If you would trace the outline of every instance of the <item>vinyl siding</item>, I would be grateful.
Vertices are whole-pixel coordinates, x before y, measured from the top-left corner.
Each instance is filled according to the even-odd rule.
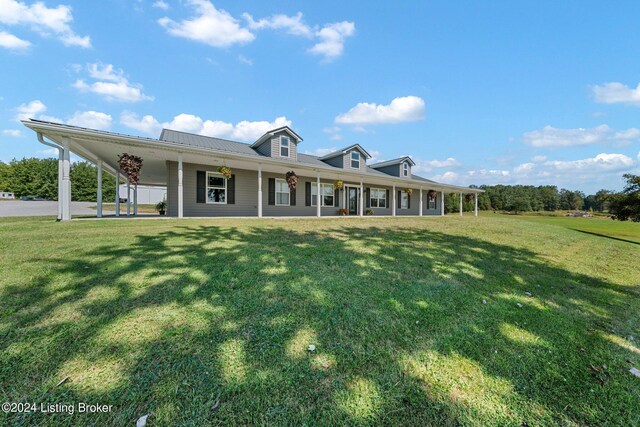
[[[324,160],[324,162],[332,166],[339,168],[343,168],[343,156],[338,155],[329,159]]]
[[[316,216],[317,213],[316,206],[305,206],[306,192],[306,182],[311,182],[312,185],[316,185],[316,178],[299,176],[296,191],[296,206],[277,206],[268,204],[268,182],[269,178],[275,178],[282,179],[285,175],[268,173],[263,173],[263,216]],[[339,207],[321,207],[321,216],[337,216]],[[321,183],[329,183],[333,184],[333,181],[321,180]]]
[[[289,155],[288,159],[292,161],[297,161],[297,142],[288,132],[282,131],[273,135],[271,142],[271,158],[283,158],[280,155],[280,136],[286,136],[290,139],[289,150]]]
[[[359,170],[362,171],[366,171],[366,160],[365,156],[358,150],[354,149],[349,151],[343,155],[343,161],[344,169],[353,170],[357,170],[352,168],[351,167],[351,154],[354,150],[360,153],[360,166]]]
[[[419,215],[420,197],[420,190],[415,188],[409,187],[402,187],[396,186],[396,214],[398,216],[415,215]],[[410,209],[404,209],[397,207],[398,199],[399,195],[397,193],[399,191],[403,191],[407,188],[412,188],[413,192],[410,196]],[[424,200],[424,193],[423,198]]]
[[[399,166],[400,165],[396,164],[395,165],[391,165],[383,167],[377,168],[375,169],[377,170],[392,176],[399,177]]]
[[[388,186],[383,186],[377,185],[371,186],[365,185],[365,199],[364,204],[365,208],[365,214],[367,209],[372,209],[374,213],[373,216],[379,216],[392,215],[391,204],[393,200],[392,187]],[[387,190],[389,191],[389,199],[387,205],[387,207],[383,208],[367,208],[366,191],[367,188],[377,188]]]

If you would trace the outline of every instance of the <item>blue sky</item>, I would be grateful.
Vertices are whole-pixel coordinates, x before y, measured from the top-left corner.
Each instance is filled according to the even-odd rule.
[[[592,193],[600,188],[621,189],[623,172],[640,172],[640,33],[637,22],[640,1],[548,1],[522,2],[504,1],[308,2],[220,1],[196,0],[30,1],[0,0],[0,160],[49,155],[33,134],[16,121],[21,117],[33,117],[132,134],[157,137],[162,126],[251,143],[271,127],[288,124],[305,139],[299,150],[315,154],[360,142],[379,161],[410,154],[417,163],[414,173],[452,184],[551,184]]]

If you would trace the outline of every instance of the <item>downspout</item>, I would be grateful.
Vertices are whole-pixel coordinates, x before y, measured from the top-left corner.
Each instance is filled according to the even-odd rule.
[[[62,217],[62,176],[63,172],[62,168],[63,154],[63,148],[58,145],[51,142],[45,141],[42,134],[38,131],[37,136],[38,141],[43,144],[54,148],[58,150],[58,212],[57,221],[61,221]]]

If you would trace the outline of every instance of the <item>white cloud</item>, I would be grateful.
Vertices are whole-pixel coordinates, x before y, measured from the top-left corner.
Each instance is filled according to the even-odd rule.
[[[330,135],[330,139],[334,141],[339,141],[343,139],[343,137],[340,132],[342,130],[338,127],[329,127],[323,129],[323,132],[328,134]]]
[[[265,121],[242,121],[235,124],[220,121],[204,120],[198,116],[189,114],[180,114],[174,117],[171,121],[162,123],[158,121],[155,117],[148,115],[139,118],[135,113],[129,112],[123,112],[120,119],[121,124],[148,134],[157,135],[165,128],[198,134],[208,136],[231,139],[246,142],[250,142],[254,141],[268,131],[283,126],[291,126],[291,121],[283,117],[278,117],[273,122]]]
[[[547,125],[542,129],[529,132],[523,134],[523,142],[536,147],[550,148],[583,146],[616,142],[627,142],[640,139],[640,130],[636,128],[632,128],[620,131],[614,133],[612,129],[605,124],[592,128],[560,129]]]
[[[293,16],[289,16],[281,14],[275,14],[270,17],[261,19],[257,21],[248,13],[244,13],[243,16],[247,22],[249,28],[253,30],[272,29],[276,30],[283,29],[289,34],[297,36],[312,37],[314,34],[314,30],[303,22],[303,16],[301,12],[299,12]]]
[[[414,96],[407,96],[393,99],[389,105],[384,105],[372,103],[359,103],[347,112],[339,115],[335,118],[335,122],[342,124],[361,125],[385,123],[395,123],[412,121],[416,121],[424,119],[425,109],[425,103],[422,98]]]
[[[227,12],[223,10],[218,10],[209,0],[188,0],[188,4],[195,10],[197,16],[177,22],[167,17],[159,18],[158,23],[167,30],[170,35],[192,40],[216,47],[227,47],[236,44],[245,44],[252,41],[256,38],[248,29],[241,27],[238,21]]]
[[[0,31],[0,47],[6,48],[12,50],[25,50],[32,46],[30,42],[19,38],[12,34],[8,33],[4,31]]]
[[[352,36],[355,32],[355,25],[353,22],[344,21],[336,23],[328,24],[314,34],[320,41],[308,50],[313,54],[322,55],[326,61],[330,61],[342,55],[344,48],[345,39]]]
[[[22,136],[22,134],[20,130],[12,129],[7,129],[2,131],[2,134],[8,136],[14,137],[18,137]]]
[[[635,140],[640,139],[640,129],[635,128],[631,128],[626,130],[617,132],[614,134],[613,139],[620,140]]]
[[[636,88],[631,88],[624,84],[617,82],[612,82],[601,85],[596,85],[592,87],[596,103],[613,104],[620,103],[625,104],[640,105],[640,82]]]
[[[537,155],[530,159],[534,162],[543,162],[547,160],[547,156],[541,155]]]
[[[50,9],[42,2],[36,2],[30,5],[14,0],[0,0],[0,23],[7,25],[24,25],[29,27],[43,36],[47,36],[54,34],[61,42],[67,46],[77,46],[85,48],[91,47],[90,36],[79,36],[71,29],[70,25],[73,20],[72,10],[70,6],[64,5],[59,5]]]
[[[155,99],[147,95],[142,92],[142,85],[135,83],[130,83],[124,74],[123,70],[117,70],[110,64],[92,63],[87,66],[90,77],[97,81],[90,83],[86,83],[83,79],[79,79],[72,85],[77,89],[84,92],[91,92],[102,96],[111,101],[136,102]]]
[[[338,150],[338,148],[336,147],[332,147],[330,148],[318,148],[312,151],[305,151],[304,154],[312,155],[320,157],[322,157]]]
[[[616,171],[627,169],[633,166],[635,163],[633,159],[623,154],[615,154],[601,153],[592,158],[568,161],[548,161],[544,163],[544,166],[560,171],[578,171],[587,170],[593,172]]]
[[[91,111],[85,111],[83,112],[77,111],[71,118],[67,120],[67,123],[71,125],[88,128],[103,130],[107,130],[111,127],[112,121],[112,117],[109,115],[101,112]]]
[[[413,159],[416,165],[412,167],[412,173],[430,172],[434,169],[451,168],[456,168],[462,165],[458,160],[452,157],[450,157],[444,160],[429,160]]]
[[[16,108],[17,113],[16,118],[18,121],[27,119],[31,118],[35,118],[46,111],[47,109],[46,105],[42,101],[38,100],[33,100],[33,101],[23,104]]]
[[[169,4],[162,0],[157,0],[159,1],[154,2],[152,6],[155,8],[161,9],[164,10],[168,10],[169,8]]]

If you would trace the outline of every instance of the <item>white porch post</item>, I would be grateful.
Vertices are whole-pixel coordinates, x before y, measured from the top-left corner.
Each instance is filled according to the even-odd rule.
[[[133,212],[134,216],[137,216],[138,212],[138,186],[136,183],[134,186],[134,210]]]
[[[318,173],[317,178],[317,196],[316,200],[317,204],[317,217],[321,217],[321,201],[322,203],[321,196],[321,192],[320,177]]]
[[[419,204],[420,202],[419,209],[419,216],[423,216],[423,192],[421,187],[420,190],[420,199]]]
[[[63,202],[63,150],[59,148],[58,153],[58,217],[58,221],[62,220]]]
[[[392,216],[396,216],[396,207],[397,203],[396,198],[396,190],[395,183],[392,188]]]
[[[69,143],[67,138],[63,138],[63,158],[62,167],[63,171],[62,182],[62,197],[63,201],[62,206],[62,215],[61,220],[65,221],[71,219],[71,192],[70,169],[70,158]]]
[[[441,196],[440,215],[443,216],[445,215],[445,195],[444,191],[441,191]]]
[[[361,181],[360,184],[359,204],[359,215],[362,217],[364,214],[364,202],[363,185],[363,181]]]
[[[178,218],[183,218],[183,162],[182,155],[179,155],[178,158]]]
[[[262,219],[263,213],[263,206],[262,185],[262,167],[260,163],[258,166],[258,217]]]
[[[97,163],[97,217],[100,218],[102,217],[102,168],[103,164],[102,160],[98,160]]]
[[[460,216],[463,216],[463,200],[462,202],[463,195],[461,191],[460,193],[459,206],[460,212]]]
[[[126,189],[127,193],[126,210],[126,215],[129,216],[130,216],[131,212],[131,205],[130,201],[131,197],[130,198],[131,193],[130,188],[130,183],[127,177]]]
[[[119,184],[120,178],[120,169],[118,168],[116,175],[116,187],[115,204],[116,214],[115,212],[116,217],[120,217],[120,187],[119,189],[120,182]]]
[[[474,193],[474,202],[475,206],[474,207],[474,215],[477,216],[478,216],[478,194],[476,193]]]

